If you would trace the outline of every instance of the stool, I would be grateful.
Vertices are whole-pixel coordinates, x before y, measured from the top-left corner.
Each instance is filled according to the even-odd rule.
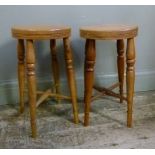
[[[69,38],[71,34],[71,28],[66,26],[46,26],[36,27],[29,26],[25,27],[13,27],[12,30],[12,35],[13,37],[18,39],[17,51],[18,53],[18,78],[19,84],[20,106],[20,112],[22,113],[24,110],[24,94],[25,84],[24,86],[25,80],[25,69],[27,73],[28,92],[29,100],[30,111],[31,123],[32,133],[32,137],[36,137],[37,132],[36,127],[36,107],[40,105],[47,97],[54,97],[59,100],[62,99],[68,99],[72,101],[74,120],[75,123],[78,123],[78,117],[77,96],[75,78],[73,67],[72,53],[71,50]],[[55,87],[56,92],[55,93],[51,91],[51,88],[44,92],[42,91],[37,91],[36,85],[35,64],[35,58],[34,41],[36,41],[37,40],[50,40],[50,46],[52,58],[52,62],[53,76]],[[69,84],[71,97],[66,96],[60,94],[59,79],[59,68],[56,53],[56,39],[63,39],[64,50],[65,60],[67,70],[68,82]],[[26,40],[26,54],[25,51],[24,44],[24,40]],[[39,99],[37,101],[37,95],[41,95]],[[25,61],[25,54],[26,56],[26,64]]]
[[[99,97],[104,95],[108,95],[119,98],[121,103],[125,100],[127,101],[127,126],[130,127],[132,126],[132,113],[133,99],[134,91],[135,71],[135,67],[134,69],[135,61],[135,52],[134,37],[137,37],[138,27],[136,26],[114,25],[106,25],[104,26],[86,26],[81,28],[80,31],[80,36],[86,39],[85,50],[85,63],[84,80],[85,84],[84,86],[85,90],[84,95],[85,113],[84,120],[84,125],[87,126],[89,125],[89,119],[90,105],[91,101]],[[117,83],[108,88],[103,88],[95,86],[93,86],[94,74],[94,69],[96,53],[95,48],[95,41],[97,40],[116,40],[117,42],[117,51],[118,55],[117,57],[118,77],[119,83]],[[126,63],[127,64],[126,71],[126,85],[127,93],[126,97],[123,96],[123,92],[124,72],[125,61],[124,58],[124,39],[127,39]],[[93,88],[100,92],[100,94],[92,97],[92,90]],[[111,90],[119,86],[119,92],[121,93],[117,94]]]

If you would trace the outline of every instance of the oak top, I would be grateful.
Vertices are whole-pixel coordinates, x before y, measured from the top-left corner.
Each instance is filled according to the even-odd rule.
[[[18,26],[12,27],[12,36],[19,39],[57,39],[69,37],[71,33],[71,28],[68,26],[56,26],[52,25],[54,26]]]
[[[101,25],[97,26],[85,26],[80,28],[80,36],[84,38],[91,39],[104,39],[102,40],[111,39],[119,39],[132,38],[136,36],[138,31],[138,27],[137,26],[121,25]]]

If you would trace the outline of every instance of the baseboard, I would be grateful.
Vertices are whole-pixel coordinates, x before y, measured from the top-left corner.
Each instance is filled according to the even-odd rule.
[[[11,80],[9,81],[1,81],[0,84],[0,105],[9,104],[14,104],[18,103],[18,84],[17,80]],[[142,91],[144,91],[155,90],[155,71],[148,71],[144,72],[138,72],[136,73],[135,92]],[[95,83],[99,85],[107,86],[107,87],[116,82],[117,80],[117,74],[110,74],[108,75],[95,75]],[[84,88],[83,77],[77,77],[76,80],[77,84],[77,88],[78,98],[83,98],[84,90]],[[44,78],[39,78],[38,81],[38,88],[41,89],[46,90],[46,88],[48,88],[52,86],[52,84],[48,77]],[[61,90],[63,94],[69,95],[68,84],[66,80],[62,79],[61,82]]]

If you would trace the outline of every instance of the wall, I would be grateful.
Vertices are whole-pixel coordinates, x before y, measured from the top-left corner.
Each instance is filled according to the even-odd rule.
[[[15,25],[42,25],[59,24],[70,25],[72,28],[72,46],[74,54],[74,59],[79,97],[83,97],[83,77],[84,55],[84,39],[79,38],[79,27],[86,25],[109,24],[116,24],[118,23],[139,25],[139,34],[136,40],[137,57],[136,66],[136,91],[146,91],[155,89],[155,44],[155,22],[154,18],[155,12],[155,6],[0,6],[0,104],[16,103],[18,102],[17,75],[16,69],[17,65],[16,44],[16,40],[11,37],[11,27]],[[97,41],[97,58],[95,75],[96,77],[96,83],[107,85],[117,80],[116,58],[117,54],[116,50],[115,41],[104,41],[106,42]],[[50,86],[51,76],[50,55],[49,42],[47,41],[36,43],[37,55],[37,73],[39,86],[43,89]],[[66,84],[65,68],[63,58],[62,42],[58,40],[58,45],[57,47],[59,58],[62,64],[61,68],[62,91],[66,88],[67,82]]]

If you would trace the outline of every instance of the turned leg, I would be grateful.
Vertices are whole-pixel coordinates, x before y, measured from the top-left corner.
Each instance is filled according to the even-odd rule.
[[[74,122],[77,123],[79,122],[78,113],[77,95],[76,84],[75,78],[75,74],[73,68],[73,63],[72,52],[71,50],[69,38],[64,38],[63,40],[65,52],[65,59],[67,71],[68,81],[70,89],[71,96],[72,100],[73,110],[74,118]]]
[[[126,53],[127,60],[126,58],[127,64],[127,74],[126,72],[127,76],[126,78],[127,88],[127,105],[128,109],[127,114],[127,125],[128,127],[132,127],[132,108],[133,104],[134,88],[135,74],[135,70],[134,66],[135,62],[135,51],[134,40],[135,39],[131,38],[127,40],[127,55]]]
[[[120,99],[120,103],[124,102],[123,101],[123,91],[124,77],[124,62],[125,64],[124,60],[125,62],[124,55],[124,43],[123,39],[121,40],[117,40],[117,54],[118,52],[117,61],[118,75],[119,85],[119,89],[121,98]]]
[[[25,40],[19,39],[18,41],[17,50],[18,54],[17,52],[18,58],[18,75],[19,91],[20,109],[20,113],[23,113],[24,109],[24,97],[25,81],[25,61],[24,63],[25,56],[24,41]]]
[[[54,83],[54,87],[56,94],[60,94],[60,86],[59,73],[59,69],[57,57],[56,52],[56,40],[52,39],[53,40],[50,40],[51,56],[52,56],[52,65],[53,75]],[[60,102],[60,100],[61,99],[57,98],[57,101]]]
[[[93,87],[94,75],[94,69],[96,53],[95,48],[95,40],[88,39],[86,40],[85,51],[85,63],[84,80],[84,90],[85,88],[84,97],[84,105],[85,103],[84,112],[85,112],[84,119],[84,126],[88,126],[89,124],[89,116],[91,100]]]
[[[26,43],[27,47],[26,57],[27,71],[28,87],[29,102],[30,110],[31,123],[32,133],[32,137],[35,138],[36,136],[36,85],[35,68],[35,54],[33,42],[32,40],[27,40],[27,45]]]

